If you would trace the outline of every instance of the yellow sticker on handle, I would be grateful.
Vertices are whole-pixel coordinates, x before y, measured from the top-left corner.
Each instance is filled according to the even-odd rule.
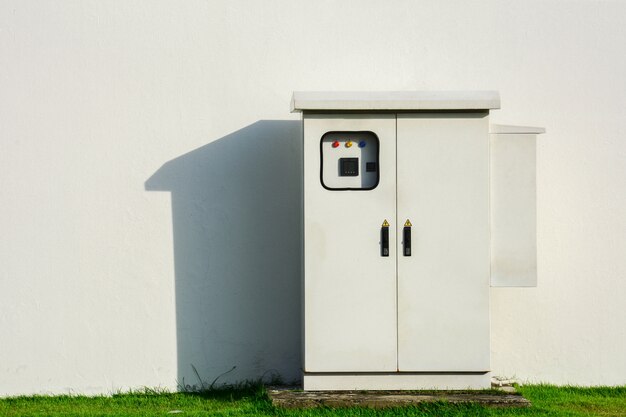
[[[382,227],[389,227],[389,224],[387,220],[385,219],[382,225]]]
[[[404,227],[412,227],[412,225],[409,219],[407,219],[404,225]]]

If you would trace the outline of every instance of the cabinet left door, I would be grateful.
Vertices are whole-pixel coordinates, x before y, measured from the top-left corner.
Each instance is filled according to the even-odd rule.
[[[396,123],[395,114],[305,114],[303,119],[304,141],[304,372],[376,372],[397,370],[396,255]],[[381,231],[384,220],[389,223],[389,255],[383,257]],[[377,169],[377,181],[372,181],[373,169]]]

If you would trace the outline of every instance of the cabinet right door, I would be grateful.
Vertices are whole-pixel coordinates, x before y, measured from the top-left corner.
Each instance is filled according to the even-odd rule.
[[[397,213],[398,341],[398,371],[411,372],[480,372],[489,370],[490,347],[489,340],[489,157],[488,112],[453,113],[397,114]],[[404,252],[403,226],[407,219],[410,223],[411,243],[410,257]]]

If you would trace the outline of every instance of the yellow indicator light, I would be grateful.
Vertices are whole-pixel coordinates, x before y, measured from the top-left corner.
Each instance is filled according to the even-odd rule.
[[[353,142],[349,140],[348,140],[345,145],[348,149],[349,148],[353,145]]]

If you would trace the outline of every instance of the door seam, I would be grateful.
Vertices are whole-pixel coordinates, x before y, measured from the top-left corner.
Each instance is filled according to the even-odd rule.
[[[399,243],[399,234],[398,223],[399,219],[398,214],[398,144],[398,115],[396,112],[395,117],[395,190],[395,223],[394,227],[396,228],[395,239],[395,261],[396,265],[395,272],[396,300],[396,371],[399,372],[399,300],[398,287],[399,279],[398,281]]]

